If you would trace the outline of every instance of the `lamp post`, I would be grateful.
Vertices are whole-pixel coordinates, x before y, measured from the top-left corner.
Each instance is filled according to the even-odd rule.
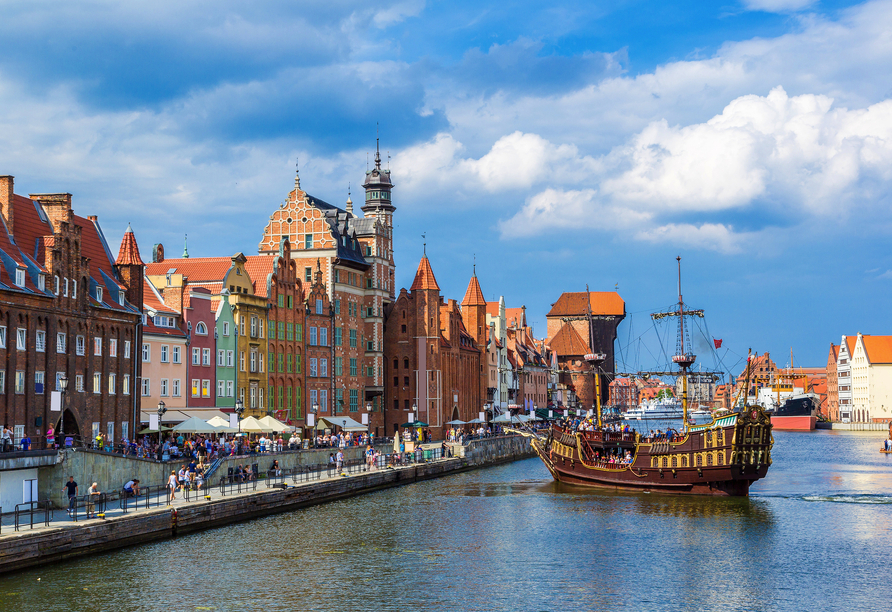
[[[242,433],[240,428],[241,424],[241,418],[245,410],[244,406],[244,402],[239,397],[235,403],[235,407],[234,409],[238,417],[239,421],[238,420],[239,426],[239,433]]]
[[[58,436],[62,441],[62,445],[64,446],[64,422],[65,400],[67,390],[69,382],[69,380],[66,374],[63,372],[59,378],[59,385],[62,397],[61,400],[61,415]]]
[[[158,429],[159,439],[158,443],[159,453],[160,453],[161,444],[162,440],[162,417],[167,411],[165,403],[160,400],[157,406],[158,422]]]
[[[311,413],[313,416],[313,421],[312,425],[313,429],[311,432],[312,442],[311,446],[315,449],[316,439],[315,432],[318,428],[318,413],[320,407],[318,403],[314,403],[311,407]]]

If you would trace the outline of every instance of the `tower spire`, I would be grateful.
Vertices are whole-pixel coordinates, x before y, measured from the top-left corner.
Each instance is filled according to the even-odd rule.
[[[346,203],[346,212],[352,214],[353,214],[353,202],[351,196],[351,189],[349,181],[348,183],[348,197]]]
[[[376,148],[375,167],[380,170],[381,165],[380,148],[379,125],[376,121]]]
[[[299,166],[299,156],[296,161],[296,167],[295,184],[295,188],[296,190],[300,190]]]
[[[188,235],[186,233],[184,236],[184,251],[182,257],[185,258],[189,258],[187,243],[187,239]]]

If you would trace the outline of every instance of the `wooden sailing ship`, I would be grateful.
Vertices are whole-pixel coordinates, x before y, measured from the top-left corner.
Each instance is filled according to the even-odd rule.
[[[652,315],[655,319],[671,316],[679,317],[679,339],[673,360],[681,371],[660,374],[679,374],[682,382],[682,402],[684,418],[682,431],[645,438],[638,432],[615,432],[602,429],[600,402],[600,366],[607,356],[597,353],[585,356],[595,374],[597,417],[597,429],[581,432],[554,424],[543,434],[528,432],[533,448],[557,481],[579,485],[627,490],[679,494],[731,496],[747,496],[751,483],[765,476],[771,463],[772,427],[770,416],[759,406],[740,407],[737,411],[714,416],[710,423],[689,426],[687,415],[687,374],[697,357],[687,349],[690,345],[685,328],[685,316],[703,316],[703,311],[687,310],[682,300],[680,257],[678,257],[679,295],[677,309]],[[751,365],[747,359],[747,374]]]

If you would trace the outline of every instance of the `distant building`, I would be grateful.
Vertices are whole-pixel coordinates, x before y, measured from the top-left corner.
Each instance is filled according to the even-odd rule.
[[[855,343],[856,336],[842,336],[841,342],[839,348],[837,363],[837,392],[839,404],[839,419],[842,421],[850,421],[855,419],[853,407],[852,382],[852,369],[851,358]]]
[[[826,414],[831,421],[839,421],[839,402],[837,372],[837,365],[839,350],[839,346],[831,343],[829,351],[826,369],[827,379],[827,401]]]
[[[854,422],[889,422],[892,418],[892,336],[871,336],[858,333],[851,359],[852,401],[852,413]]]

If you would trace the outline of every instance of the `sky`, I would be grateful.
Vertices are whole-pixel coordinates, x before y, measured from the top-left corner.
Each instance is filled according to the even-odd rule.
[[[424,246],[445,297],[462,299],[474,266],[488,301],[504,295],[509,308],[524,305],[536,336],[545,336],[545,315],[563,291],[618,290],[629,314],[620,326],[618,348],[628,369],[655,365],[671,339],[652,327],[648,314],[670,307],[677,298],[676,256],[682,256],[684,302],[706,311],[708,325],[696,342],[704,367],[738,371],[746,351],[769,352],[780,363],[820,367],[842,334],[890,334],[892,204],[892,1],[797,0],[480,2],[407,0],[298,2],[6,1],[0,27],[0,174],[14,174],[17,194],[71,192],[78,215],[96,214],[114,251],[130,222],[145,260],[156,242],[179,255],[186,233],[191,257],[255,253],[269,214],[288,196],[299,159],[302,188],[331,204],[356,197],[377,138],[394,176],[396,284],[409,287]],[[724,340],[716,361],[705,348],[712,337]]]

